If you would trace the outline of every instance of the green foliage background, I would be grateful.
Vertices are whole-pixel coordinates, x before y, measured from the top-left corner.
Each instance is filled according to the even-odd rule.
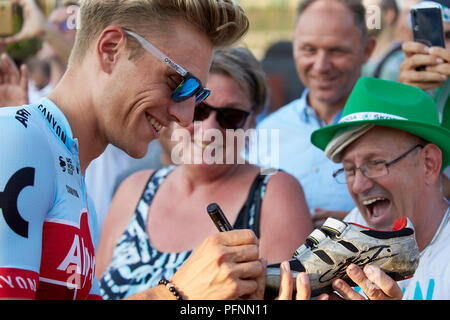
[[[250,21],[250,29],[243,42],[251,49],[258,58],[262,58],[268,47],[277,41],[284,40],[292,41],[292,37],[295,19],[295,6],[292,1],[284,0],[270,0],[259,2],[246,2],[249,0],[242,0],[241,4],[249,17]]]
[[[6,51],[15,62],[19,65],[26,62],[27,60],[38,52],[42,46],[42,41],[38,39],[31,39],[10,44],[7,48]],[[15,7],[14,12],[14,33],[18,33],[22,26],[23,21],[22,17],[22,13],[20,7]]]

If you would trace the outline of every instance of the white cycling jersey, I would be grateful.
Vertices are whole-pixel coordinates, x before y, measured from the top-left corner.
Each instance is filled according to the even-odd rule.
[[[73,137],[69,123],[60,109],[46,97],[35,104],[16,107],[0,108],[0,298],[57,299],[91,299],[101,298],[94,272],[95,262],[95,245],[97,241],[95,210],[87,194],[83,177],[80,171],[77,141]]]

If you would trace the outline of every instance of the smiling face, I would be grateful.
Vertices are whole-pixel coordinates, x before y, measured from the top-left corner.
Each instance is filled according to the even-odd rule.
[[[365,44],[360,31],[356,25],[351,11],[343,4],[337,1],[323,1],[319,0],[308,6],[300,16],[294,33],[294,57],[298,73],[302,81],[309,90],[309,96],[311,104],[316,100],[326,103],[339,103],[346,99],[361,73],[361,67],[367,60],[369,56],[365,49]]]
[[[117,54],[117,61],[109,74],[107,83],[102,89],[105,94],[101,95],[102,103],[102,109],[97,111],[97,115],[100,120],[102,129],[108,141],[127,152],[131,157],[141,157],[145,155],[149,144],[153,139],[158,138],[161,128],[169,126],[170,122],[176,122],[182,126],[187,126],[192,122],[195,103],[195,96],[176,104],[171,97],[173,92],[182,80],[181,76],[174,70],[150,53],[143,51],[137,59],[129,60],[129,49]],[[146,37],[152,44],[171,59],[205,83],[211,61],[212,51],[212,46],[207,37],[185,22],[175,21],[169,31]],[[105,59],[108,59],[108,49],[105,45]]]
[[[348,189],[356,205],[371,228],[382,230],[391,230],[396,219],[406,216],[413,220],[418,210],[416,204],[422,200],[423,195],[421,191],[424,185],[424,178],[419,169],[419,155],[422,149],[418,148],[390,167],[388,175],[377,178],[370,179],[363,176],[360,170],[356,170],[354,180],[348,183]],[[343,153],[342,162],[345,168],[358,168],[368,161],[383,161],[390,162],[420,142],[420,139],[403,131],[384,127],[376,126],[347,147]]]
[[[217,121],[217,112],[213,110],[206,119],[201,122],[201,126],[203,135],[195,134],[195,125],[191,124],[187,129],[191,137],[191,146],[190,150],[194,153],[203,154],[203,160],[201,165],[207,164],[205,157],[211,154],[212,157],[216,156],[214,149],[218,150],[221,149],[223,156],[223,163],[227,163],[227,152],[233,152],[232,156],[234,160],[236,156],[240,152],[235,144],[235,139],[227,139],[226,131]],[[208,80],[207,87],[211,89],[211,95],[204,101],[209,105],[218,109],[227,108],[232,108],[250,112],[251,110],[251,104],[247,96],[236,81],[230,77],[215,73],[210,73]],[[242,130],[248,129],[251,122],[251,114],[247,119]],[[211,137],[216,135],[222,138],[217,141]]]

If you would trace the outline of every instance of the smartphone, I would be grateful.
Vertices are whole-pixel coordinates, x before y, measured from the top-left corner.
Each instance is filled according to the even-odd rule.
[[[220,232],[224,232],[229,231],[233,229],[231,225],[226,217],[220,207],[217,203],[212,203],[207,206],[207,211],[210,217]]]
[[[14,34],[13,15],[14,11],[13,10],[14,6],[11,0],[0,0],[0,36],[8,36]]]
[[[444,34],[443,27],[443,18],[441,8],[437,5],[431,5],[433,4],[425,6],[419,6],[411,8],[411,20],[413,32],[414,41],[422,43],[430,47],[433,46],[439,46],[445,48]]]

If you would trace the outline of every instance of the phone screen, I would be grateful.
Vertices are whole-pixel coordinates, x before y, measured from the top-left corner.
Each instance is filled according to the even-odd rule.
[[[13,22],[13,6],[12,1],[8,0],[9,1],[0,0],[0,36],[4,36],[11,35],[14,33]]]
[[[411,9],[411,13],[413,29],[414,41],[423,43],[428,46],[436,46],[445,47],[443,31],[442,15],[440,7],[422,7],[420,8],[415,8]]]

